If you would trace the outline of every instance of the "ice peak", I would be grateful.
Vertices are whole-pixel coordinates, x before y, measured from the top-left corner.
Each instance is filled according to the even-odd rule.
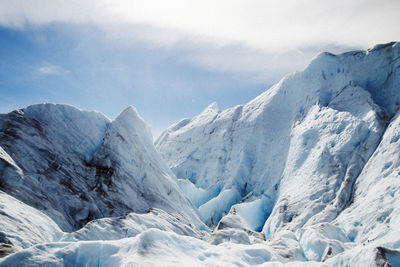
[[[133,106],[131,105],[126,108],[118,115],[116,119],[118,119],[126,117],[130,117],[139,118],[141,119],[138,113],[136,108]]]
[[[219,113],[219,108],[216,102],[214,102],[212,103],[205,108],[198,116],[200,117],[204,116],[208,116],[212,115],[212,116]]]
[[[112,123],[115,125],[120,125],[122,126],[130,132],[134,132],[141,135],[147,137],[144,139],[148,139],[150,143],[151,141],[152,143],[152,136],[151,131],[148,125],[147,124],[139,114],[137,110],[134,106],[129,106],[123,110],[114,120]]]
[[[140,127],[144,128],[148,127],[144,120],[143,120],[134,106],[129,106],[123,110],[114,120],[114,122],[119,122],[125,125],[125,126],[129,126],[136,127],[135,125],[141,125]]]
[[[217,102],[213,101],[215,102],[212,103],[208,106],[207,106],[205,110],[212,110],[219,111],[219,106],[218,108]]]

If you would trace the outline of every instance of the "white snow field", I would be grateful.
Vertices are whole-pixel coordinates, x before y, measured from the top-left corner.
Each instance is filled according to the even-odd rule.
[[[315,58],[305,70],[287,76],[267,91],[247,104],[224,110],[213,103],[195,118],[181,120],[164,131],[154,145],[149,129],[133,107],[128,107],[114,121],[97,112],[82,111],[70,106],[50,104],[35,105],[0,116],[0,266],[311,266],[400,266],[400,43],[389,43],[364,51],[350,52],[338,55],[324,53]]]

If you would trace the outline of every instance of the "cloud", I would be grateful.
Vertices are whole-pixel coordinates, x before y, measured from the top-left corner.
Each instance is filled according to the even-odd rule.
[[[244,1],[240,0],[221,0],[217,1],[207,0],[199,1],[191,0],[172,0],[168,1],[158,0],[95,0],[80,1],[46,0],[29,1],[23,0],[3,0],[0,4],[0,24],[8,26],[21,27],[28,24],[42,24],[56,22],[79,23],[92,23],[112,32],[117,31],[121,25],[139,24],[158,29],[158,33],[155,37],[145,33],[140,33],[130,38],[143,38],[159,44],[163,42],[170,44],[181,39],[206,39],[222,46],[233,43],[240,43],[252,48],[271,52],[318,44],[335,44],[343,46],[370,46],[376,43],[388,42],[398,38],[400,34],[398,10],[400,10],[400,0],[356,0],[352,1],[288,0],[283,1],[261,0]]]
[[[63,75],[69,73],[70,71],[63,68],[63,67],[46,63],[36,69],[36,72],[41,75],[47,76],[48,75]]]
[[[189,51],[183,54],[183,60],[193,65],[199,66],[209,70],[234,72],[250,74],[250,78],[256,82],[267,83],[276,82],[286,74],[298,70],[303,70],[315,56],[322,51],[329,51],[333,53],[338,53],[354,49],[353,47],[345,47],[330,45],[331,46],[324,45],[294,48],[283,51],[272,51],[249,48],[244,45],[236,44],[221,46],[217,46],[210,44],[205,44],[192,47]]]
[[[61,0],[2,0],[0,4],[0,25],[17,28],[32,27],[61,23],[76,25],[93,25],[101,30],[112,45],[124,46],[128,47],[141,41],[151,49],[168,49],[181,52],[175,56],[180,60],[199,67],[216,71],[246,72],[253,73],[253,78],[259,81],[275,81],[285,74],[294,70],[303,69],[314,56],[322,51],[339,52],[353,48],[364,49],[378,43],[383,43],[395,40],[400,36],[400,18],[397,13],[400,8],[400,0],[355,0],[351,1],[289,0],[280,1],[264,0],[245,1],[241,0],[198,1],[192,0],[88,0],[84,1],[76,0],[65,1]],[[42,66],[38,73],[58,75],[67,73],[62,69],[55,66]]]
[[[168,56],[172,59],[178,61],[215,72],[234,72],[248,74],[250,79],[255,82],[267,83],[276,82],[286,74],[298,70],[304,69],[307,65],[315,56],[321,52],[328,51],[332,53],[338,53],[363,48],[358,46],[344,46],[332,44],[318,43],[306,46],[293,46],[277,49],[269,49],[268,47],[263,49],[252,47],[243,42],[220,43],[207,38],[189,36],[187,39],[171,30],[162,29],[146,25],[134,24],[136,25],[124,25],[120,27],[118,31],[106,31],[106,37],[110,42],[109,46],[117,44],[121,48],[127,51],[133,47],[139,42],[143,42],[145,47],[154,51],[163,56]]]

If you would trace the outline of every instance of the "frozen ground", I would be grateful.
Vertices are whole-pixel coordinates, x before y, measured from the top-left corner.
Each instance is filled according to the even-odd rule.
[[[269,90],[245,105],[221,111],[214,102],[196,117],[183,120],[166,129],[154,145],[148,128],[133,107],[126,108],[114,121],[97,112],[88,112],[64,105],[42,104],[0,115],[0,256],[9,255],[0,260],[0,266],[123,266],[248,266],[400,266],[400,47],[400,43],[391,43],[366,50],[335,55],[324,53],[315,58],[305,70],[287,76]]]

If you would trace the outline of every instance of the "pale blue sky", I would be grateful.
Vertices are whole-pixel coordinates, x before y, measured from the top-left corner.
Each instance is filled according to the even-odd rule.
[[[1,43],[0,56],[2,60],[0,64],[0,112],[6,112],[35,103],[46,102],[66,103],[85,109],[96,109],[113,118],[128,105],[136,106],[142,117],[149,123],[156,134],[164,128],[183,117],[194,116],[212,102],[217,101],[221,107],[227,107],[246,102],[268,88],[266,83],[254,80],[251,73],[211,70],[185,62],[181,57],[185,52],[185,47],[169,49],[159,48],[153,49],[140,42],[122,47],[105,39],[101,31],[92,26],[83,25],[75,26],[55,24],[31,28],[18,29],[0,28],[0,37]]]
[[[313,0],[283,1],[147,1],[77,1],[41,0],[35,1],[5,0],[0,3],[0,112],[6,112],[35,103],[50,102],[71,104],[83,109],[96,109],[113,118],[128,105],[136,106],[140,114],[152,127],[154,135],[158,135],[161,130],[182,118],[196,115],[212,102],[216,101],[221,109],[245,103],[264,91],[286,74],[304,68],[312,57],[322,51],[339,52],[351,49],[364,49],[376,43],[390,42],[400,36],[398,12],[400,8],[399,1],[317,1]]]

